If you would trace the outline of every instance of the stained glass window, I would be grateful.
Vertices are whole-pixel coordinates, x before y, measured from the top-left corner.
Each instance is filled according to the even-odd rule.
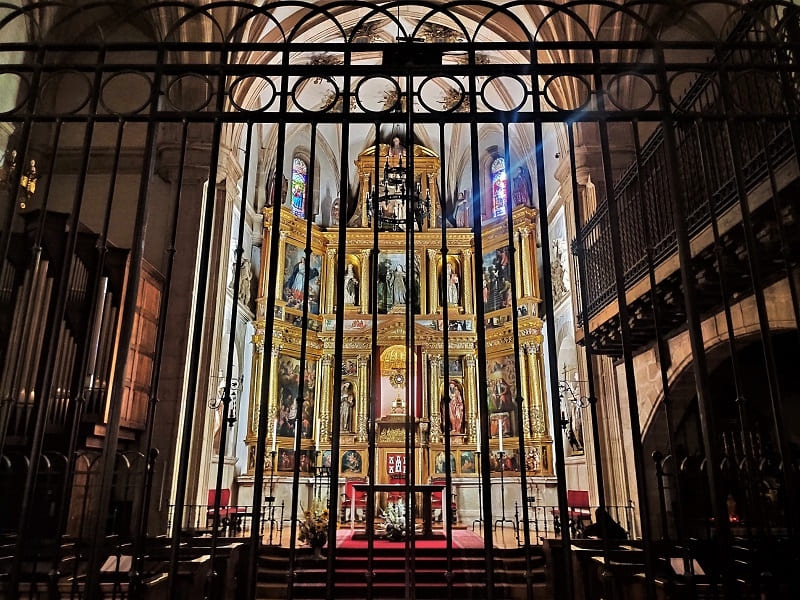
[[[508,189],[508,185],[504,159],[502,158],[497,158],[492,162],[490,171],[491,179],[492,216],[497,217],[506,214],[506,210]]]
[[[293,214],[301,217],[305,216],[305,204],[307,177],[307,165],[301,158],[294,158],[292,165],[291,196],[291,207]]]

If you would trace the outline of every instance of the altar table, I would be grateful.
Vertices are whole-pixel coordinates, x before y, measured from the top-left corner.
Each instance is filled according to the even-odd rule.
[[[432,493],[444,491],[445,484],[412,484],[408,486],[404,483],[390,484],[377,484],[371,485],[367,483],[353,484],[353,489],[358,492],[363,492],[367,493],[371,490],[375,492],[385,492],[404,493],[407,486],[410,493],[418,493],[422,494],[423,500],[422,504],[423,536],[432,536]],[[351,499],[351,530],[354,530],[355,524],[355,493]],[[406,500],[406,505],[408,508],[408,503]]]

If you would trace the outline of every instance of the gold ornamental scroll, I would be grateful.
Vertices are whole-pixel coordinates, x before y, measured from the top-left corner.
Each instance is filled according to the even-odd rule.
[[[358,400],[356,433],[358,442],[368,442],[368,403],[369,395],[368,374],[369,358],[364,356],[358,356],[357,360],[358,378]]]
[[[464,357],[465,367],[464,378],[466,385],[466,400],[468,420],[469,441],[472,445],[477,442],[477,426],[476,422],[477,416],[477,380],[476,359],[473,354],[469,354]]]
[[[370,288],[369,273],[369,265],[370,249],[364,249],[360,251],[361,259],[361,279],[359,285],[360,307],[360,312],[363,314],[369,314],[369,292]]]

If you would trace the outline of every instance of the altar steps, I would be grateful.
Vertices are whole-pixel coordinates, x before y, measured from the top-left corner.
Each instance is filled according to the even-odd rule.
[[[405,599],[407,589],[405,551],[401,544],[396,548],[375,548],[373,556],[373,598],[382,600]],[[414,597],[420,600],[444,600],[448,597],[445,573],[447,565],[444,549],[428,548],[417,548],[414,553],[411,577],[413,581]],[[453,598],[478,600],[487,597],[485,579],[485,560],[482,550],[453,548]],[[368,560],[364,549],[340,548],[336,551],[334,583],[335,589],[334,598],[344,600],[366,599],[367,595],[365,576]],[[518,549],[497,549],[495,556],[495,597],[501,599],[526,599],[524,554]],[[266,549],[259,558],[257,597],[262,599],[287,598],[289,560],[287,549]],[[308,549],[300,547],[295,564],[297,578],[294,588],[294,600],[317,600],[325,598],[327,590],[326,560],[315,560]],[[539,548],[534,548],[531,557],[534,592],[537,599],[547,599],[551,597],[545,583],[544,556]]]

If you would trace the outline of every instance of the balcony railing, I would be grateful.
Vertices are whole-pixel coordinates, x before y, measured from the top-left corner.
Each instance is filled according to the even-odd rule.
[[[732,141],[723,114],[719,82],[708,75],[701,75],[695,80],[674,112],[678,171],[676,178],[669,176],[663,128],[659,127],[644,144],[638,157],[623,173],[613,187],[619,213],[622,245],[621,253],[626,289],[643,277],[648,270],[648,249],[654,264],[659,263],[676,251],[675,229],[672,218],[670,194],[673,189],[683,201],[690,236],[710,225],[710,206],[718,217],[739,201],[732,152],[741,155],[742,174],[748,194],[769,176],[769,167],[778,168],[796,153],[788,120],[743,120],[734,124],[735,132]],[[586,264],[586,298],[579,298],[579,310],[594,316],[615,298],[616,287],[607,202],[601,197],[598,209],[579,232],[573,244],[573,253],[584,252]],[[784,103],[779,75],[738,70],[729,83],[731,102],[753,114],[790,114]],[[726,62],[745,63],[748,58],[756,64],[767,64],[768,58],[741,54],[725,56]],[[698,118],[702,114],[718,118]]]

